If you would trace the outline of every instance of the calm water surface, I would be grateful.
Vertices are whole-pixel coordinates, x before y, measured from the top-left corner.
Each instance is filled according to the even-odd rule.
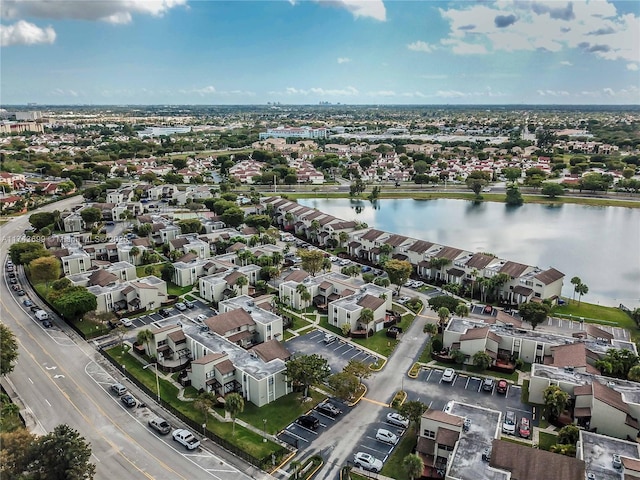
[[[543,268],[554,267],[566,275],[563,295],[571,297],[573,288],[568,280],[577,275],[589,288],[589,293],[583,297],[586,302],[617,306],[620,302],[631,308],[640,306],[640,209],[570,205],[551,206],[536,204],[526,204],[519,207],[509,207],[501,203],[492,202],[476,203],[470,201],[445,199],[429,200],[398,199],[394,200],[381,200],[372,205],[369,201],[342,199],[299,199],[300,204],[312,207],[346,220],[357,219],[379,229],[475,252],[489,252],[505,259]]]

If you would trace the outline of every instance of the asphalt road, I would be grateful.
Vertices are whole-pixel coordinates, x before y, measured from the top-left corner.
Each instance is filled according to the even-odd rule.
[[[170,419],[174,426],[181,427],[109,367],[94,347],[81,339],[59,319],[55,320],[53,329],[45,329],[22,308],[23,297],[13,297],[3,276],[0,282],[0,318],[15,334],[19,347],[19,356],[14,370],[8,377],[26,406],[27,413],[36,423],[35,433],[42,434],[50,431],[58,424],[65,423],[75,429],[92,444],[92,461],[96,464],[96,480],[117,478],[138,479],[178,479],[211,478],[224,480],[265,477],[249,467],[241,471],[204,448],[194,452],[187,452],[169,437],[159,437],[147,427],[146,419],[155,412]],[[0,258],[4,264],[9,247],[28,225],[28,214],[0,226]],[[123,381],[137,399],[146,403],[150,408],[126,409],[118,399],[109,392],[109,385],[115,381]],[[81,201],[81,196],[44,207],[45,210],[63,209]]]

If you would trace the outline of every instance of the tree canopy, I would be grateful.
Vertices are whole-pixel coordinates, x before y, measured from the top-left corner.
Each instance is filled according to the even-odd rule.
[[[60,291],[52,291],[49,295],[48,299],[55,308],[64,318],[73,320],[80,318],[86,313],[95,310],[97,306],[96,296],[87,290],[87,288],[80,286],[72,286]]]
[[[392,259],[387,261],[384,265],[384,271],[388,274],[390,282],[396,285],[399,292],[401,285],[405,283],[408,279],[411,274],[412,270],[412,266],[410,262],[403,260]]]
[[[303,269],[313,276],[322,269],[322,266],[324,258],[324,253],[320,250],[299,250],[298,253],[301,259],[301,265]]]
[[[47,257],[43,257],[35,259],[29,263],[29,269],[32,281],[36,283],[43,282],[48,286],[50,282],[57,280],[60,276],[61,272],[61,268],[60,261],[54,257],[51,256]]]
[[[18,356],[18,347],[17,342],[13,333],[6,325],[0,323],[0,375],[6,375],[12,371],[13,371],[15,361]]]
[[[536,326],[545,321],[548,316],[550,311],[550,307],[543,303],[531,302],[523,304],[519,307],[519,313],[524,321],[530,323],[535,331]]]
[[[308,388],[313,385],[321,383],[329,377],[331,370],[326,359],[318,354],[302,355],[293,359],[288,361],[286,365],[286,376],[295,384],[302,386],[304,389],[304,397],[308,397]]]

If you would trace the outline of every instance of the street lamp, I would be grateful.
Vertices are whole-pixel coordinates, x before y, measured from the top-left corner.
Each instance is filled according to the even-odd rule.
[[[157,397],[157,401],[160,405],[161,402],[159,385],[158,366],[156,362],[154,362],[143,367],[143,369],[147,369],[149,367],[154,366],[155,368],[156,383]]]
[[[263,420],[263,429],[264,435],[263,442],[267,442],[266,433],[266,426],[267,420],[265,417]]]

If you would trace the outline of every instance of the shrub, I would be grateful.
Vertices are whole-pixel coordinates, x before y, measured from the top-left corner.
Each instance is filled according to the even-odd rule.
[[[432,350],[434,352],[439,352],[442,350],[443,346],[442,340],[440,338],[434,337],[431,342]]]

